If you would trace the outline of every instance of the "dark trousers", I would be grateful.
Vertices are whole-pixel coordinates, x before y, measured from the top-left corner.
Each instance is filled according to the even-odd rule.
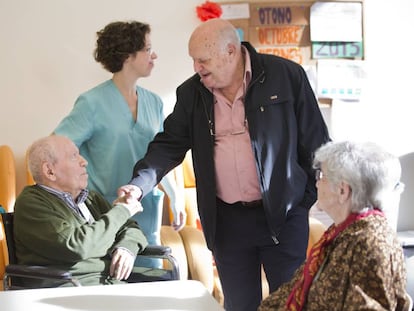
[[[308,210],[300,207],[295,208],[289,211],[286,223],[278,237],[279,245],[274,242],[269,231],[263,206],[245,207],[241,203],[229,204],[217,199],[217,227],[215,244],[213,252],[222,286],[224,295],[224,302],[226,311],[256,311],[262,299],[261,265],[263,266],[269,285],[270,292],[274,291],[283,283],[290,280],[294,272],[305,259],[309,233],[308,220]]]

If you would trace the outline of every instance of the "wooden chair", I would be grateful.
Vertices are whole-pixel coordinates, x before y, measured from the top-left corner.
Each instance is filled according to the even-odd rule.
[[[11,148],[7,145],[1,145],[0,148],[0,205],[2,205],[6,211],[13,211],[15,201],[16,197],[16,177],[15,160],[13,152]]]
[[[27,149],[25,156],[25,162],[26,178],[26,184],[29,185],[34,185],[35,183],[35,182],[28,166],[28,151]]]
[[[9,263],[8,256],[7,242],[6,240],[4,228],[2,221],[0,221],[0,279],[3,280],[5,272],[5,268],[8,263]],[[0,282],[0,291],[4,290],[3,286],[3,282]]]

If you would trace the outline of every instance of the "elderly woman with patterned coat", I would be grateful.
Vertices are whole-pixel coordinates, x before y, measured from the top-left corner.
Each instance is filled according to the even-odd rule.
[[[408,310],[409,298],[406,292],[406,273],[402,249],[397,239],[395,231],[390,227],[384,214],[384,210],[396,205],[403,186],[399,181],[401,173],[401,166],[397,158],[373,143],[331,142],[317,149],[313,163],[316,170],[316,184],[318,191],[318,208],[326,212],[334,222],[312,249],[306,261],[295,273],[293,278],[267,297],[261,304],[258,311],[283,310],[311,310],[315,311],[328,310]]]

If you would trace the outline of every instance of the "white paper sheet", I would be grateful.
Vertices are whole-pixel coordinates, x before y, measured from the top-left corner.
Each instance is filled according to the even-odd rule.
[[[310,17],[310,23],[311,41],[329,42],[334,41],[338,42],[342,41],[347,42],[357,42],[362,41],[362,3],[358,2],[316,2],[311,6]]]
[[[250,13],[249,4],[247,3],[244,3],[240,4],[221,4],[222,12],[221,18],[224,19],[246,19],[250,18]]]
[[[362,95],[364,85],[366,81],[366,76],[367,76],[363,60],[334,60],[328,59],[326,60],[318,60],[317,67],[317,93],[319,98],[326,98],[350,100],[359,100]]]

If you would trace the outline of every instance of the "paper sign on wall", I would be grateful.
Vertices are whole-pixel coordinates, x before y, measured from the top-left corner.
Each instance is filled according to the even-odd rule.
[[[311,26],[310,33],[311,41],[327,42],[331,41],[340,42],[358,42],[362,41],[362,2],[316,2],[311,6],[310,15],[310,22]]]
[[[354,100],[360,99],[363,89],[363,85],[366,80],[366,72],[364,67],[364,61],[360,60],[335,60],[328,59],[324,60],[318,60],[317,67],[317,93],[318,97],[323,98]]]
[[[250,18],[250,14],[249,5],[248,3],[244,3],[240,4],[221,4],[222,13],[221,18],[224,19],[246,19]]]

